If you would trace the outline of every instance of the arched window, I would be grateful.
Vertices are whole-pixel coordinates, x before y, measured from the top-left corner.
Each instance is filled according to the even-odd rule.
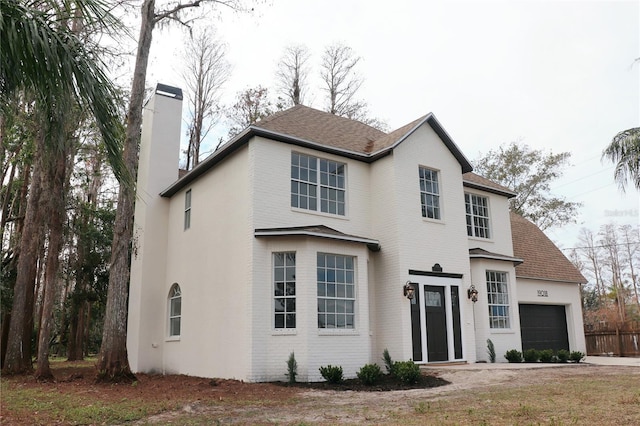
[[[169,295],[169,337],[179,337],[181,332],[181,291],[180,286],[176,283],[174,283],[170,290]]]

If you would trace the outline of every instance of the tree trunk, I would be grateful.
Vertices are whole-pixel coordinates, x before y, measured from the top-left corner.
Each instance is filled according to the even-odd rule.
[[[48,381],[54,379],[49,363],[50,338],[53,325],[53,311],[58,280],[59,257],[63,242],[63,224],[66,213],[65,208],[65,183],[67,175],[66,170],[67,158],[69,151],[69,141],[62,141],[66,149],[56,150],[56,158],[50,158],[51,168],[47,181],[47,190],[49,213],[49,242],[44,283],[41,321],[39,329],[38,352],[37,366],[35,374],[35,378],[40,381]],[[68,136],[64,133],[63,137]]]
[[[110,273],[106,310],[101,348],[97,364],[99,381],[130,381],[135,379],[128,362],[126,343],[128,288],[130,275],[129,256],[133,227],[135,188],[122,183],[119,188],[118,203],[114,228],[114,237],[112,245]],[[141,12],[142,19],[132,86],[130,103],[127,115],[126,136],[123,157],[127,169],[134,182],[137,175],[137,166],[146,75],[153,30],[155,24],[154,17],[155,0],[144,0]]]
[[[18,241],[23,242],[21,237],[24,224],[24,217],[26,210],[26,206],[28,202],[28,192],[29,186],[32,181],[31,172],[31,164],[26,163],[21,171],[22,175],[22,186],[20,192],[19,211],[17,214],[19,218],[14,231]],[[3,316],[2,327],[2,334],[0,346],[0,369],[4,367],[7,348],[8,344],[9,330],[11,318],[11,312],[5,312]],[[14,254],[7,269],[17,269],[16,264],[19,258],[19,249],[20,251],[19,242]],[[12,290],[14,292],[15,282],[13,286]]]
[[[41,240],[43,211],[40,201],[42,189],[42,149],[36,149],[35,163],[20,244],[20,250],[11,316],[5,362],[2,370],[4,374],[23,374],[32,371],[31,352],[31,336],[33,328],[33,313],[34,287],[39,248]],[[44,144],[44,134],[39,134],[37,138],[41,148]]]

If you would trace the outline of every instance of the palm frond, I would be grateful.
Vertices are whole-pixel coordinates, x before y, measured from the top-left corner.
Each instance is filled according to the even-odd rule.
[[[615,163],[614,178],[623,192],[627,181],[631,181],[636,188],[640,190],[640,128],[632,128],[627,130],[619,132],[612,140],[610,144],[603,153],[603,157]]]
[[[56,101],[70,94],[82,105],[86,106],[93,114],[106,146],[109,161],[118,179],[129,183],[133,180],[127,174],[122,158],[122,149],[124,129],[118,113],[118,96],[115,88],[104,72],[105,65],[88,50],[77,36],[67,28],[51,20],[48,13],[30,7],[24,2],[12,0],[0,0],[0,94],[5,96],[19,89],[31,90],[42,104],[48,108],[55,107]]]

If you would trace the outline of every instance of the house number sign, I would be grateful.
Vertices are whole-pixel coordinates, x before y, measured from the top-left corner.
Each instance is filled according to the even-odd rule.
[[[546,290],[537,290],[537,296],[540,297],[548,297],[548,291]]]

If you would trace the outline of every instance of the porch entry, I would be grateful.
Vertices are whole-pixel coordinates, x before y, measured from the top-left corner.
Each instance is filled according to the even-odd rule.
[[[411,302],[411,312],[413,355],[413,361],[420,362],[454,361],[463,359],[460,302],[461,279],[456,278],[428,277],[421,277],[412,277],[411,280],[416,288],[415,295]]]

